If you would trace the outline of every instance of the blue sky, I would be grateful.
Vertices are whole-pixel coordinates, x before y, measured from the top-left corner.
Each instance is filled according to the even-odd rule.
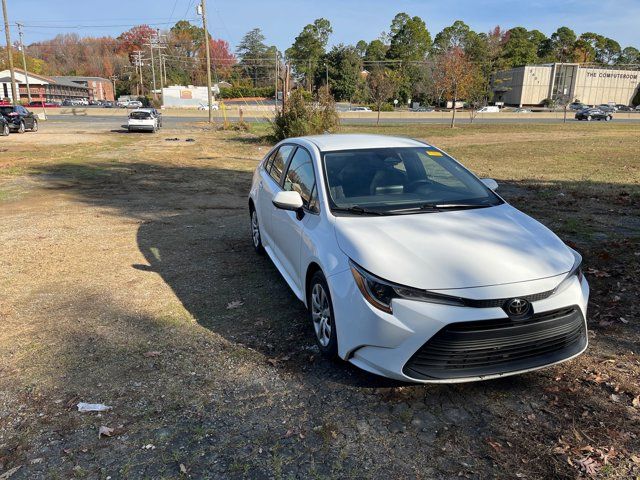
[[[281,49],[286,49],[304,25],[320,17],[329,18],[335,30],[329,43],[354,43],[361,39],[371,40],[389,28],[390,21],[396,13],[403,11],[423,18],[433,36],[444,27],[460,18],[477,31],[487,31],[496,25],[504,27],[523,26],[529,29],[537,28],[549,36],[558,26],[567,25],[578,33],[592,31],[606,35],[618,41],[622,47],[633,45],[640,48],[640,0],[525,0],[517,1],[495,0],[315,0],[207,0],[209,25],[214,36],[225,39],[234,47],[247,31],[256,27],[262,28],[268,43],[277,45]],[[196,19],[194,4],[200,0],[111,0],[107,1],[83,0],[7,0],[10,20],[24,22],[25,43],[44,40],[64,32],[75,32],[81,35],[116,35],[135,24],[147,23],[159,28],[166,28],[179,19]],[[17,37],[17,31],[12,27],[12,37]]]

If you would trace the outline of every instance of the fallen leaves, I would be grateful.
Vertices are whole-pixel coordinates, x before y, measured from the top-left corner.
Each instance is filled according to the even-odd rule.
[[[147,358],[160,356],[162,352],[158,351],[149,351],[144,353],[143,352],[143,356]]]
[[[636,408],[640,408],[640,394],[632,399],[632,406]]]

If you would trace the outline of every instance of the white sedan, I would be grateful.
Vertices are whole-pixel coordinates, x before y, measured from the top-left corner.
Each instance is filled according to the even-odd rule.
[[[589,286],[581,271],[581,257],[547,228],[510,205],[496,193],[497,183],[490,179],[481,180],[439,148],[414,140],[372,135],[326,135],[288,139],[275,146],[256,168],[248,201],[253,245],[258,253],[266,252],[295,294],[307,306],[319,348],[326,356],[342,358],[368,371],[408,382],[457,382],[486,379],[533,370],[571,359],[587,349],[586,317]]]

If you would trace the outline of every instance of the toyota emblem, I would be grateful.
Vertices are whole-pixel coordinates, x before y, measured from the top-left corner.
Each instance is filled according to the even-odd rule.
[[[506,306],[506,310],[508,314],[517,317],[522,316],[528,313],[530,309],[530,304],[527,300],[519,298],[515,298],[508,301]]]

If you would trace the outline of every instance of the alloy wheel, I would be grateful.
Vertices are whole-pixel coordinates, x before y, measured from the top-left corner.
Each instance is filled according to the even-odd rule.
[[[322,284],[316,283],[313,287],[311,295],[311,311],[314,328],[317,338],[321,346],[325,347],[328,346],[331,339],[332,327],[331,311],[328,296],[326,293]]]
[[[33,132],[37,132],[38,130],[38,122],[36,121],[34,121],[34,124],[31,130]]]
[[[18,133],[24,133],[25,131],[25,126],[24,122],[20,122],[18,130]]]
[[[251,214],[251,222],[252,236],[253,244],[256,249],[260,247],[260,233],[257,213],[254,209]]]

